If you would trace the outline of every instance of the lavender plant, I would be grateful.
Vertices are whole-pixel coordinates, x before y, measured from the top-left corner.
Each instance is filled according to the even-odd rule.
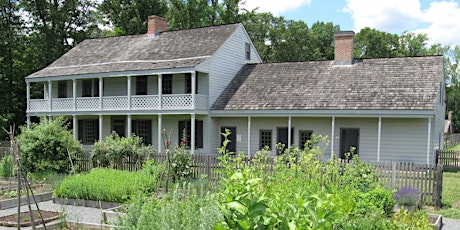
[[[408,187],[403,187],[398,190],[397,191],[394,195],[394,198],[397,204],[402,205],[413,206],[418,204],[421,200],[421,194],[419,190],[419,189],[412,187],[406,186]]]

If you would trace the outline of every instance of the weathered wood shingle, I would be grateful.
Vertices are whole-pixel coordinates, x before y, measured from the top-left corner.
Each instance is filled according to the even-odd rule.
[[[61,57],[49,66],[39,71],[28,76],[28,78],[85,74],[125,71],[150,70],[168,68],[190,67],[195,66],[209,58],[228,38],[236,29],[241,24],[229,24],[225,25],[193,29],[163,32],[162,34],[151,37],[145,34],[140,35],[124,36],[95,39],[88,39],[79,44]]]
[[[360,60],[349,66],[335,66],[332,61],[286,63],[275,63],[251,65],[244,66],[240,72],[212,106],[212,110],[431,110],[435,108],[442,74],[443,56],[431,56],[429,57],[390,58],[384,59],[368,59]]]

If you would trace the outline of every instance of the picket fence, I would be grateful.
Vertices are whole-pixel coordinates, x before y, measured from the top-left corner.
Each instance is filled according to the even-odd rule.
[[[456,170],[456,171],[460,170],[460,151],[458,150],[436,150],[436,158],[435,162],[438,164],[442,164],[443,165],[445,170]]]

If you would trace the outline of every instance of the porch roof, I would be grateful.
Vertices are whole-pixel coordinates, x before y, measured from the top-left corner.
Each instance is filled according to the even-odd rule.
[[[237,110],[243,111],[258,110],[434,110],[443,77],[443,56],[430,56],[423,57],[371,59],[357,60],[353,65],[343,66],[334,65],[333,61],[319,61],[284,63],[250,64],[244,66],[212,106],[212,110],[232,111]]]
[[[76,75],[128,71],[149,70],[173,68],[193,67],[205,61],[215,53],[219,48],[241,24],[229,24],[224,25],[185,30],[169,31],[154,36],[145,34],[137,35],[112,37],[95,39],[88,39],[83,41],[47,67],[26,77],[31,78]]]

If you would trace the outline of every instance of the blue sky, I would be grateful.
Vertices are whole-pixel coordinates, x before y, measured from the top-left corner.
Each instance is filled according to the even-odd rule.
[[[402,34],[404,31],[427,34],[430,39],[429,43],[439,43],[447,45],[460,45],[460,0],[360,0],[246,0],[244,8],[251,9],[255,7],[259,7],[259,12],[270,12],[277,16],[282,16],[288,19],[305,21],[309,26],[318,21],[332,22],[336,25],[340,25],[341,30],[352,30],[357,32],[366,26],[390,33]]]

